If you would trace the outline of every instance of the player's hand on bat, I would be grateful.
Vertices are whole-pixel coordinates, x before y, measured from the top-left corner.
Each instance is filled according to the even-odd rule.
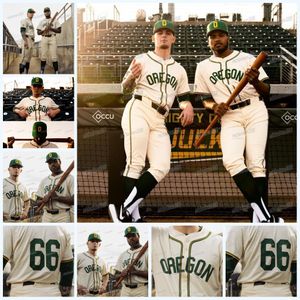
[[[228,105],[225,103],[223,102],[219,104],[216,103],[213,108],[215,114],[219,116],[220,117],[222,117],[228,110]]]
[[[70,296],[71,288],[72,287],[59,285],[60,293],[61,291],[61,296]]]
[[[248,68],[245,72],[245,76],[250,84],[254,84],[258,82],[259,73],[258,69],[254,68],[255,67],[252,67]]]
[[[136,62],[136,59],[133,59],[133,60],[130,67],[130,75],[131,77],[136,79],[137,78],[141,75],[142,69],[141,63]]]
[[[123,270],[120,275],[121,277],[125,277],[128,276],[129,272],[129,269],[127,268]]]
[[[184,127],[189,125],[193,123],[194,117],[194,112],[193,107],[190,102],[187,102],[186,106],[185,107],[182,111],[179,117],[179,118],[181,121],[181,125]]]

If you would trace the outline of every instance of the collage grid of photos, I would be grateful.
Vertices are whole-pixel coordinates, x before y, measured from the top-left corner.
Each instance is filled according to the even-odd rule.
[[[218,299],[249,297],[256,299],[297,297],[297,230],[297,115],[297,36],[298,4],[293,2],[267,3],[256,0],[252,2],[215,2],[153,1],[86,2],[77,0],[71,3],[57,2],[2,2],[2,107],[1,134],[3,145],[1,158],[2,174],[2,240],[0,249],[3,255],[2,290],[0,297],[39,297],[43,298],[120,297],[168,298],[191,297]]]

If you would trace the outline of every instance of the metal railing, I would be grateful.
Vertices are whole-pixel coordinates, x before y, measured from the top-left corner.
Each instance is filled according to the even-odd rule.
[[[280,46],[280,59],[281,57],[280,64],[280,82],[282,83],[293,84],[297,83],[297,57],[286,49],[284,47]]]

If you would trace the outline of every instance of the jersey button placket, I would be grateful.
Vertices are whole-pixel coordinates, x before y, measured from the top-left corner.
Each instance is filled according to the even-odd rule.
[[[185,237],[183,249],[183,256],[181,268],[183,270],[182,275],[182,297],[187,297],[188,295],[188,275],[186,271],[186,267],[188,254],[189,242],[187,237]]]

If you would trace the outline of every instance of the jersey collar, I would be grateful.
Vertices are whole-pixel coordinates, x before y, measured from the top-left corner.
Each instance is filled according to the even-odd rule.
[[[171,57],[167,59],[164,59],[156,54],[155,53],[154,51],[148,51],[148,55],[151,55],[149,56],[153,58],[153,59],[162,63],[173,63],[174,60],[173,57],[169,56]]]
[[[223,62],[229,60],[238,55],[241,51],[233,50],[233,52],[229,55],[223,58],[215,56],[216,55],[212,55],[209,59],[210,61],[215,62]]]

